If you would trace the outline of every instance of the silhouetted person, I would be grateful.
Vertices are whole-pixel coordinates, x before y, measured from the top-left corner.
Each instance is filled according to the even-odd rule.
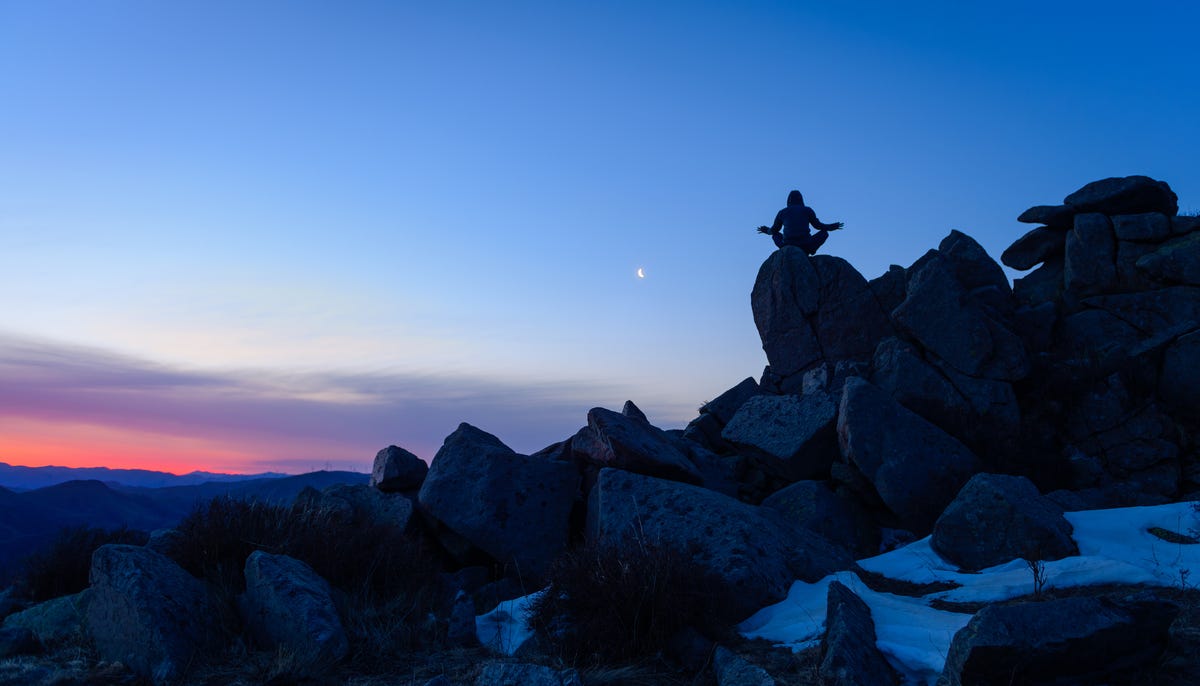
[[[787,206],[778,212],[772,227],[762,226],[758,227],[758,232],[770,235],[778,248],[787,245],[799,247],[809,255],[815,254],[828,238],[828,232],[843,229],[843,222],[837,222],[826,224],[819,221],[813,210],[805,205],[802,195],[798,190],[792,190],[787,197]],[[810,226],[819,230],[814,235],[810,230]]]

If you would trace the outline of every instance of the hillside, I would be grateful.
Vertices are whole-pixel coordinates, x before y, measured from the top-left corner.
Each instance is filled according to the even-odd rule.
[[[287,475],[277,473],[264,473],[251,475],[218,473],[198,471],[180,475],[157,471],[134,469],[111,469],[104,467],[75,468],[56,466],[43,466],[37,467],[19,466],[0,462],[0,486],[19,491],[32,490],[70,481],[94,480],[107,483],[150,488],[193,485],[215,482],[231,482],[267,478],[279,478]]]

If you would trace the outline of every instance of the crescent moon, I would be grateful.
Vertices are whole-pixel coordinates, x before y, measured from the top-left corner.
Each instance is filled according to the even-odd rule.
[[[644,269],[639,267],[636,273],[638,278],[645,278],[645,276]]]

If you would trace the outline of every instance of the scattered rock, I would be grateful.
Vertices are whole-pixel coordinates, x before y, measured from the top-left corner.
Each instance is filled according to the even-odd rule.
[[[305,563],[287,556],[256,551],[248,557],[245,566],[246,591],[241,601],[240,608],[247,628],[258,644],[270,650],[282,649],[311,665],[328,666],[340,661],[348,652],[349,643],[333,602],[329,584]]]
[[[391,445],[377,453],[374,461],[372,473],[369,485],[385,492],[413,491],[419,489],[428,471],[428,465],[422,460],[408,451],[395,445]]]
[[[1073,529],[1058,506],[1039,494],[1036,487],[1025,477],[994,474],[976,474],[962,489],[938,519],[934,527],[931,543],[937,553],[967,571],[977,571],[1019,558],[1030,560],[1054,560],[1078,554],[1078,549],[1071,535]]]
[[[389,493],[365,484],[335,484],[324,489],[316,501],[319,506],[333,509],[358,526],[387,526],[407,531],[413,524],[414,506],[410,498],[402,494],[393,492]]]
[[[544,573],[549,563],[566,547],[570,512],[579,492],[580,475],[572,464],[533,458],[515,453],[494,436],[464,423],[446,441],[435,457],[418,496],[420,505],[439,523],[499,561],[516,563],[522,572],[538,576]]]
[[[212,598],[205,586],[165,556],[139,546],[110,544],[99,547],[93,555],[90,575],[92,595],[86,611],[86,625],[100,656],[105,660],[122,662],[136,673],[159,684],[175,681],[198,660],[218,649],[221,643],[220,626],[227,611]]]
[[[876,632],[870,609],[865,602],[839,581],[832,581],[829,585],[827,598],[826,631],[821,643],[820,679],[823,686],[856,686],[868,684],[875,686],[898,684],[899,680],[876,645]]]

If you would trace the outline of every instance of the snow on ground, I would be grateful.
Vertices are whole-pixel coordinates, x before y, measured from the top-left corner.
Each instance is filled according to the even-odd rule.
[[[505,655],[513,655],[520,646],[532,636],[533,631],[528,626],[526,621],[532,603],[543,594],[544,590],[529,595],[502,602],[492,611],[476,617],[476,634],[481,644]]]
[[[972,615],[934,609],[928,604],[935,599],[957,602],[993,602],[1033,593],[1033,575],[1028,565],[1020,559],[974,573],[965,573],[933,552],[928,536],[905,547],[860,561],[860,567],[892,579],[917,583],[954,582],[959,588],[912,597],[872,591],[852,572],[840,572],[814,583],[794,582],[785,600],[762,609],[737,627],[746,637],[761,638],[798,651],[818,644],[823,633],[828,585],[835,578],[853,591],[871,607],[879,649],[909,684],[933,684],[942,670],[954,634],[966,625]],[[1063,588],[1115,583],[1178,586],[1200,582],[1200,545],[1171,544],[1148,532],[1153,526],[1185,534],[1200,524],[1191,502],[1156,506],[1066,513],[1081,555],[1045,563],[1046,588]],[[530,604],[540,593],[501,603],[495,610],[476,618],[477,635],[482,643],[510,656],[532,633],[524,621]],[[1198,577],[1188,579],[1193,569]]]
[[[871,591],[852,573],[842,572],[812,584],[796,581],[785,600],[760,611],[738,626],[744,635],[800,650],[818,643],[824,630],[825,602],[829,580],[836,578],[860,596],[870,606],[876,626],[878,646],[890,663],[904,676],[906,683],[933,684],[941,672],[953,635],[969,621],[971,615],[934,610],[927,603],[935,599],[957,602],[992,602],[1033,593],[1033,575],[1027,563],[1020,559],[975,573],[965,573],[933,552],[928,537],[904,547],[860,562],[862,568],[893,579],[918,583],[953,582],[960,587],[915,598]],[[1171,544],[1148,532],[1153,526],[1184,534],[1200,524],[1190,502],[1167,505],[1067,513],[1081,555],[1044,563],[1046,588],[1062,588],[1114,583],[1178,586],[1192,583],[1188,576],[1193,569],[1200,579],[1200,545]]]

